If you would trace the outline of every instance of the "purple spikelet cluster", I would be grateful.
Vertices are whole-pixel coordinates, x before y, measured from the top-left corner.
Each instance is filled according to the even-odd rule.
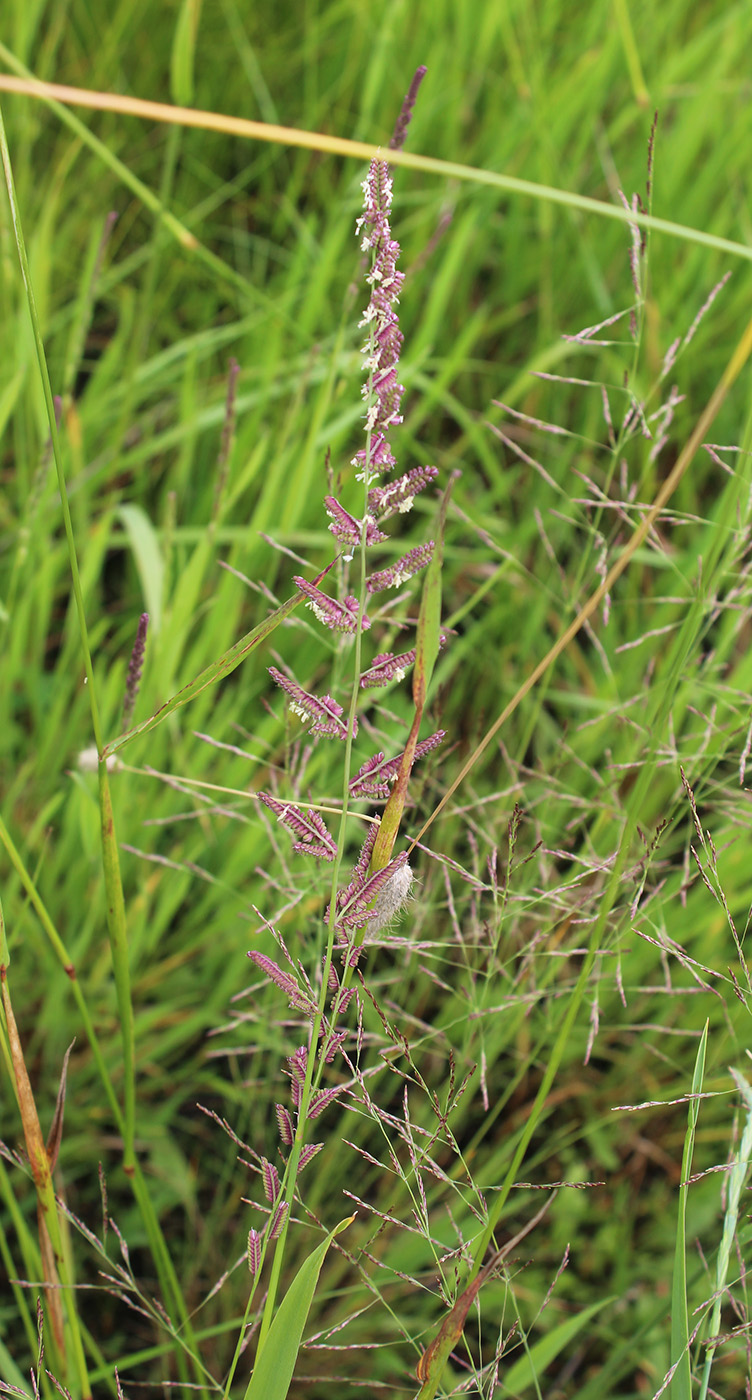
[[[414,548],[406,555],[395,563],[371,575],[367,581],[366,587],[371,594],[388,588],[400,586],[429,563],[432,557],[434,549],[434,541],[430,541]]]
[[[338,541],[353,548],[358,545],[365,529],[365,544],[370,545],[383,542],[388,539],[387,535],[379,530],[374,519],[368,514],[363,522],[352,515],[332,496],[326,496],[325,501],[326,510],[332,521],[329,528]]]
[[[256,1229],[251,1229],[248,1236],[247,1253],[247,1258],[249,1270],[253,1278],[258,1272],[260,1267],[262,1254],[262,1241],[261,1236]]]
[[[397,776],[403,756],[402,752],[387,762],[383,753],[378,753],[365,762],[349,784],[350,793],[354,796],[374,796],[387,797]],[[414,756],[414,762],[426,755],[441,744],[446,736],[446,731],[440,730],[433,735],[417,744]]]
[[[438,476],[438,469],[434,466],[423,466],[412,469],[403,476],[385,484],[371,489],[368,494],[368,508],[370,513],[381,521],[398,512],[405,513],[411,509],[416,495]]]
[[[275,814],[280,823],[289,827],[299,839],[293,845],[293,851],[330,860],[334,859],[337,853],[337,846],[327,829],[323,819],[316,810],[303,810],[290,803],[280,802],[269,794],[259,791],[258,796],[260,801]]]
[[[408,667],[415,663],[416,651],[414,647],[409,651],[396,656],[389,652],[379,654],[374,659],[370,667],[362,674],[360,682],[362,688],[372,688],[384,686],[392,681],[401,681],[405,677]]]
[[[276,668],[270,667],[269,672],[275,681],[290,697],[290,709],[301,717],[303,722],[310,725],[311,732],[320,733],[343,740],[347,739],[347,725],[340,719],[344,709],[330,696],[325,696],[320,700],[308,693],[291,678],[285,676]],[[357,722],[353,724],[353,738],[357,733]]]
[[[358,600],[353,596],[348,596],[342,604],[325,594],[314,585],[300,577],[295,576],[294,582],[304,595],[317,618],[332,630],[354,633],[357,629],[358,621]],[[367,630],[371,625],[369,619],[364,615],[361,621],[362,630]]]
[[[399,325],[396,309],[404,275],[395,268],[400,246],[392,237],[390,222],[392,198],[392,179],[385,161],[373,160],[364,184],[365,210],[356,227],[362,234],[361,246],[364,252],[373,251],[374,259],[367,280],[371,288],[370,302],[359,325],[369,327],[369,335],[364,347],[364,366],[369,376],[363,387],[363,396],[368,403],[366,428],[370,441],[353,459],[362,479],[370,483],[371,473],[391,469],[396,462],[388,443],[388,429],[402,421],[400,410],[404,387],[398,379],[399,354],[403,338]]]
[[[123,730],[129,727],[139,690],[145,653],[146,640],[149,621],[149,613],[144,613],[140,616],[137,632],[130,659],[127,673],[122,715]]]

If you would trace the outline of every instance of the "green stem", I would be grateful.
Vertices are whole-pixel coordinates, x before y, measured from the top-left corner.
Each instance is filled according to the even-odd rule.
[[[305,1077],[299,1102],[295,1135],[277,1200],[272,1208],[270,1219],[282,1201],[287,1206],[285,1219],[275,1247],[268,1291],[260,1328],[256,1355],[260,1354],[272,1322],[281,1273],[301,1154],[305,1144],[308,1114],[312,1097],[323,1075],[324,1059],[317,1053],[329,990],[328,985],[333,956],[337,909],[336,900],[349,811],[353,737],[361,671],[363,620],[366,604],[366,547],[368,479],[370,470],[372,430],[369,422],[366,433],[366,456],[364,472],[364,512],[359,551],[359,610],[355,635],[353,680],[347,719],[347,731],[343,769],[343,793],[337,842],[337,854],[333,862],[327,942],[318,1001],[311,1027]],[[224,1394],[228,1396],[239,1354],[240,1341],[227,1379]],[[367,405],[373,401],[373,369],[369,368]],[[341,980],[341,988],[345,990],[353,971],[348,963]],[[369,361],[373,358],[374,328],[371,324]],[[263,1265],[266,1251],[264,1247],[259,1272]]]

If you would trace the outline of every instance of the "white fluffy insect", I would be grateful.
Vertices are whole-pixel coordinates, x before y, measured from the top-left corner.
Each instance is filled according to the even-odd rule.
[[[409,864],[405,862],[396,869],[390,878],[382,887],[373,904],[374,917],[369,921],[367,934],[371,935],[387,926],[401,912],[411,896],[414,876]]]

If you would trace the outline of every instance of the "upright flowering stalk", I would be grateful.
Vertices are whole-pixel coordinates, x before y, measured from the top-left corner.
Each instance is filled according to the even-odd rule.
[[[401,477],[376,486],[380,472],[391,472],[396,462],[388,439],[391,428],[402,421],[398,358],[402,339],[396,312],[404,275],[396,269],[399,247],[391,232],[392,180],[384,160],[373,160],[363,186],[366,208],[356,224],[362,248],[372,256],[367,278],[371,298],[360,323],[369,333],[364,349],[365,446],[351,459],[362,488],[362,515],[355,514],[330,493],[324,502],[332,534],[342,549],[342,597],[338,600],[299,576],[294,581],[318,621],[352,644],[354,674],[347,715],[333,695],[312,696],[288,673],[270,667],[273,681],[287,694],[289,707],[319,743],[338,738],[344,744],[343,799],[336,841],[319,812],[270,794],[258,794],[268,811],[294,834],[294,852],[332,862],[332,884],[326,950],[317,985],[311,984],[303,967],[289,956],[277,931],[272,932],[286,959],[286,968],[259,952],[250,953],[257,969],[281,990],[307,1024],[306,1042],[289,1059],[290,1103],[275,1106],[281,1144],[287,1159],[282,1181],[268,1169],[263,1174],[269,1220],[263,1233],[251,1231],[248,1249],[249,1269],[257,1280],[268,1245],[276,1240],[267,1301],[258,1338],[262,1348],[271,1320],[298,1174],[319,1147],[305,1142],[308,1127],[348,1085],[320,1089],[322,1074],[341,1049],[348,1033],[338,1028],[354,992],[349,988],[364,943],[386,928],[409,894],[412,878],[404,853],[368,873],[379,823],[374,823],[347,882],[340,887],[339,874],[350,804],[354,799],[387,800],[405,755],[364,755],[353,778],[352,748],[358,734],[356,706],[367,689],[401,681],[416,659],[415,647],[398,655],[375,649],[372,661],[362,664],[363,642],[375,619],[367,617],[365,604],[386,588],[398,588],[431,561],[433,541],[414,549],[367,575],[366,553],[388,542],[382,523],[409,510],[415,496],[437,477],[435,466],[416,467]],[[443,737],[441,733],[410,747],[412,761],[431,751]],[[349,564],[357,557],[354,591],[347,593]]]

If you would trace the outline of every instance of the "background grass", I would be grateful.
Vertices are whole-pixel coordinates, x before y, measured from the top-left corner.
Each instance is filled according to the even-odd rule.
[[[544,1223],[516,1252],[511,1281],[487,1283],[464,1363],[486,1362],[517,1322],[494,1394],[595,1397],[655,1394],[674,1360],[669,1320],[687,1103],[627,1114],[616,1107],[689,1093],[702,1029],[710,1021],[693,1171],[726,1163],[740,1102],[727,1068],[746,1065],[750,995],[740,951],[749,905],[749,800],[738,773],[749,724],[748,458],[700,453],[610,603],[515,713],[426,838],[439,858],[418,860],[419,891],[393,947],[370,958],[366,983],[411,1050],[379,1059],[387,1033],[369,1002],[364,1003],[369,1092],[382,1111],[401,1117],[405,1082],[415,1124],[431,1132],[476,1064],[434,1152],[445,1178],[425,1174],[425,1200],[395,1127],[342,1107],[320,1120],[325,1149],[303,1178],[309,1223],[292,1232],[289,1270],[350,1207],[345,1188],[370,1204],[327,1260],[310,1325],[323,1344],[300,1358],[293,1395],[414,1394],[414,1363],[442,1317],[437,1258],[478,1232],[479,1191],[492,1204],[530,1113],[599,911],[605,919],[600,953],[518,1181],[605,1183],[559,1193]],[[118,733],[126,667],[140,612],[152,616],[139,721],[292,593],[292,574],[328,563],[325,454],[344,476],[360,433],[357,216],[363,167],[337,158],[85,112],[79,120],[191,230],[213,260],[188,252],[57,112],[21,96],[2,100],[53,387],[63,397],[62,438],[105,734]],[[393,228],[402,245],[405,421],[395,440],[400,468],[435,461],[443,482],[459,467],[445,549],[445,616],[456,633],[438,661],[431,711],[449,740],[417,773],[407,827],[415,832],[480,738],[619,553],[708,399],[749,315],[750,268],[708,248],[653,235],[637,347],[623,319],[599,349],[561,339],[632,305],[628,230],[612,222],[470,184],[398,170]],[[644,188],[650,120],[656,108],[654,213],[747,244],[750,6],[386,3],[244,5],[205,0],[192,56],[177,4],[11,4],[4,42],[38,77],[386,143],[416,65],[429,67],[409,133],[409,149],[612,201]],[[206,1367],[220,1380],[230,1360],[249,1287],[241,1257],[260,1191],[205,1105],[260,1154],[275,1154],[274,1103],[287,1097],[284,1061],[301,1039],[283,999],[248,973],[247,948],[273,949],[252,906],[276,922],[292,951],[314,966],[325,888],[250,798],[210,795],[183,778],[247,790],[270,785],[337,798],[329,750],[306,756],[265,670],[281,657],[309,687],[345,678],[345,659],[299,614],[259,655],[126,751],[112,785],[126,895],[137,1040],[139,1153]],[[118,1093],[122,1088],[117,1013],[105,927],[95,780],[76,765],[91,736],[66,549],[27,312],[4,202],[0,258],[1,596],[0,758],[5,822],[73,962]],[[98,1163],[141,1290],[158,1291],[144,1224],[120,1170],[117,1132],[66,976],[6,854],[0,862],[16,1012],[45,1129],[51,1119],[63,1055],[74,1036],[57,1185],[78,1217],[100,1231]],[[180,1347],[156,1318],[134,1313],[102,1286],[95,1249],[74,1237],[97,1394],[114,1394],[113,1366],[133,1393],[181,1376]],[[686,1194],[689,1328],[715,1289],[724,1175],[704,1174]],[[661,454],[640,433],[610,448],[599,389],[532,378],[532,370],[606,384],[616,427],[627,407],[623,376],[653,412],[675,382],[682,399]],[[2,1246],[8,1279],[36,1279],[34,1193],[19,1169],[3,1168]],[[0,1316],[7,1382],[27,1375],[35,1353],[32,1292],[6,1286]],[[397,686],[370,715],[373,740],[396,753],[409,718],[409,692]],[[748,376],[723,406],[712,440],[749,449]],[[711,1384],[722,1395],[740,1394],[748,1368],[743,1341],[731,1335],[716,1356]],[[218,464],[229,358],[239,361],[236,437],[218,504]],[[726,272],[733,274],[667,380],[655,388],[664,355]],[[514,1233],[540,1201],[519,1188],[509,1196],[499,1237]],[[743,1283],[723,1304],[724,1335],[745,1322]],[[550,1354],[513,1373],[527,1330],[530,1347],[553,1336]],[[493,400],[567,430],[553,437],[505,414]],[[7,1080],[1,1136],[15,1146],[20,1130]],[[624,833],[635,832],[617,888],[608,882]],[[429,532],[434,503],[425,497],[414,514],[416,537]],[[545,476],[501,443],[493,424],[544,467]],[[741,1225],[730,1278],[741,1273],[748,1227]],[[443,1379],[446,1394],[466,1376],[459,1361]],[[494,897],[486,863],[498,851],[499,892]],[[705,1357],[702,1334],[690,1353],[698,1377]],[[570,1261],[541,1310],[568,1243]]]

